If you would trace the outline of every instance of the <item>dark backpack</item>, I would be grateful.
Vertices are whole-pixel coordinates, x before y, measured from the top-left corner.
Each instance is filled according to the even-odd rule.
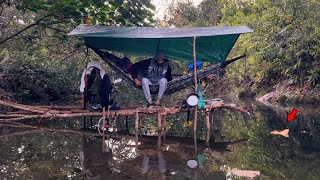
[[[84,93],[87,101],[88,100],[91,104],[95,103],[99,103],[100,105],[100,92],[102,80],[100,75],[100,71],[98,68],[94,67],[90,74],[88,75],[88,79],[87,84],[84,90]]]
[[[91,73],[88,77],[88,81],[87,85],[84,90],[85,98],[88,101],[92,104],[101,104],[102,108],[113,104],[113,101],[111,97],[112,89],[112,84],[110,78],[108,74],[105,74],[103,78],[102,79],[100,75],[100,71],[98,68],[94,67]]]
[[[110,78],[108,74],[105,74],[102,80],[101,88],[100,92],[101,102],[101,106],[103,107],[107,107],[105,106],[111,105],[113,104],[113,100],[111,96],[112,92],[112,88],[113,88]]]
[[[116,66],[123,70],[125,73],[129,73],[132,65],[133,64],[130,59],[129,59],[126,57],[125,57],[120,60],[116,62]]]

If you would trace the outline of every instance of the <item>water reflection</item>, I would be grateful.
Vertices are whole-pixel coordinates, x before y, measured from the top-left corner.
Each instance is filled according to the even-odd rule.
[[[106,149],[102,152],[102,138],[91,133],[85,136],[74,134],[60,134],[68,131],[42,132],[37,129],[36,134],[20,133],[13,127],[8,127],[0,123],[0,179],[107,179],[104,177],[119,179],[235,179],[239,178],[231,173],[233,169],[261,171],[260,179],[319,179],[320,175],[320,137],[320,109],[315,107],[296,107],[299,111],[294,122],[287,123],[286,114],[292,107],[280,107],[276,110],[272,107],[268,107],[255,103],[245,105],[251,109],[252,115],[247,116],[227,110],[215,111],[210,121],[213,122],[210,132],[212,137],[209,142],[210,148],[206,147],[206,134],[199,134],[198,146],[204,153],[203,167],[196,170],[189,169],[186,164],[188,160],[198,158],[194,151],[192,137],[185,137],[189,130],[192,132],[192,127],[182,127],[183,121],[169,118],[168,123],[167,135],[165,141],[161,134],[153,136],[140,135],[137,144],[135,136],[122,133],[112,134],[107,137],[105,143]],[[290,128],[289,138],[274,136],[269,133],[274,130],[281,130]],[[206,132],[205,121],[199,121],[199,132]],[[244,138],[250,138],[248,142]]]
[[[211,172],[208,167],[203,166],[203,161],[207,158],[217,158],[228,155],[232,152],[226,148],[229,146],[243,144],[248,139],[232,142],[217,143],[211,142],[211,146],[206,147],[206,141],[199,139],[198,141],[199,149],[202,149],[202,161],[199,169],[191,169],[187,167],[186,162],[197,157],[199,163],[199,155],[194,155],[193,139],[191,138],[168,136],[165,138],[163,137],[164,133],[159,132],[157,136],[151,136],[141,135],[137,144],[136,136],[119,132],[115,134],[112,133],[108,135],[104,143],[106,148],[105,151],[101,151],[103,143],[101,138],[83,136],[83,142],[82,149],[80,152],[80,163],[86,175],[87,179],[102,179],[106,176],[139,179],[144,178],[151,179],[155,179],[159,178],[164,179],[170,178],[179,179],[205,179],[211,177],[222,177],[224,173],[219,171]]]

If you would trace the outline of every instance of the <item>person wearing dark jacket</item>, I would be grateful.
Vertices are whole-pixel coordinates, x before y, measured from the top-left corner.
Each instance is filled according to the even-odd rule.
[[[166,55],[163,50],[158,50],[155,57],[145,60],[141,61],[132,65],[132,77],[134,80],[136,85],[138,86],[142,86],[144,93],[149,105],[153,104],[150,91],[150,87],[148,86],[158,84],[159,86],[158,96],[156,102],[155,101],[156,106],[161,104],[161,100],[165,92],[167,86],[167,82],[172,80],[171,68],[168,59]]]

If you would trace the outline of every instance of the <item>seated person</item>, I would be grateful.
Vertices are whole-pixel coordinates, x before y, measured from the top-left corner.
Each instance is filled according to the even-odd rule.
[[[157,105],[161,105],[161,100],[165,92],[167,86],[167,82],[172,80],[171,69],[166,54],[161,50],[159,50],[154,58],[152,58],[132,64],[132,63],[128,58],[124,57],[125,58],[120,58],[108,52],[102,51],[96,48],[86,45],[90,48],[96,52],[101,58],[107,60],[105,61],[110,61],[134,79],[136,86],[142,86],[144,93],[149,105],[153,104],[152,101],[150,90],[149,86],[157,84],[159,85],[158,97],[155,103]]]
[[[148,86],[158,84],[159,86],[158,96],[156,102],[155,101],[156,106],[161,104],[161,100],[165,92],[167,86],[167,82],[172,80],[171,69],[166,55],[162,50],[158,50],[158,51],[155,57],[145,60],[136,63],[132,65],[132,71],[131,69],[132,76],[137,86],[142,86],[144,93],[149,105],[153,104],[150,91],[150,87]]]

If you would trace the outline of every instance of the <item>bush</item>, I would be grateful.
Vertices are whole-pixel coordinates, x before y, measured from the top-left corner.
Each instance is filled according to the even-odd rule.
[[[56,100],[61,98],[71,93],[75,89],[79,82],[79,74],[78,67],[73,61],[69,61],[69,63],[62,63],[58,61],[50,60],[42,58],[37,58],[30,56],[23,56],[19,57],[19,60],[13,60],[9,62],[9,67],[8,72],[13,75],[8,79],[11,84],[12,90],[18,98],[20,98],[23,100],[29,100],[37,102],[41,100]]]

